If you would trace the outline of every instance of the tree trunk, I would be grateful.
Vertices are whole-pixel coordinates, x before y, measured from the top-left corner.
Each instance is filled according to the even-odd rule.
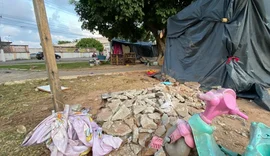
[[[165,37],[161,38],[160,39],[159,35],[155,37],[156,39],[157,46],[158,50],[158,54],[159,54],[157,61],[158,61],[159,65],[163,65],[164,56],[165,50]]]

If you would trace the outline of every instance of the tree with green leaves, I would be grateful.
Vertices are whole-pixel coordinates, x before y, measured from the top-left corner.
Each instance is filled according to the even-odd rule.
[[[97,51],[102,52],[104,48],[101,42],[95,39],[91,38],[82,38],[76,45],[77,48],[95,48]]]
[[[80,17],[80,21],[82,21],[82,28],[92,31],[92,32],[97,31],[102,35],[110,39],[116,38],[118,37],[128,39],[132,41],[145,41],[150,40],[151,36],[155,38],[160,56],[162,56],[165,50],[165,34],[161,39],[159,33],[159,32],[165,29],[167,20],[170,16],[174,15],[192,2],[192,0],[70,0],[71,4],[75,4],[75,10]]]
[[[58,41],[58,45],[62,44],[71,43],[71,41],[60,41],[62,40]]]

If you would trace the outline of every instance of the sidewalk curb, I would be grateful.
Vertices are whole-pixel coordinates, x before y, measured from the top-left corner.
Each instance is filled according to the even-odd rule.
[[[102,75],[106,76],[113,75],[124,74],[135,73],[139,73],[146,72],[146,70],[136,70],[134,71],[117,72],[107,73],[90,74],[84,75],[80,75],[64,76],[60,76],[60,80],[69,80],[81,78],[94,76],[98,76]],[[47,78],[39,78],[35,79],[29,79],[17,81],[11,81],[0,83],[0,85],[11,85],[20,84],[24,84],[28,82],[37,81],[44,81],[49,79]],[[160,71],[160,69],[156,69],[156,71]]]

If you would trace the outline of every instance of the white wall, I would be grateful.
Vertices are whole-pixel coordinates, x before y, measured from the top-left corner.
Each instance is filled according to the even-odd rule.
[[[42,52],[42,48],[29,48],[29,52],[32,53]]]
[[[30,53],[4,53],[5,57],[5,58],[7,61],[12,60],[30,59]],[[92,57],[92,54],[94,53],[55,53],[61,56],[61,58],[88,58]],[[0,61],[2,61],[1,55],[0,57]]]
[[[8,60],[17,60],[26,59],[30,59],[30,54],[28,53],[5,53],[5,59]]]

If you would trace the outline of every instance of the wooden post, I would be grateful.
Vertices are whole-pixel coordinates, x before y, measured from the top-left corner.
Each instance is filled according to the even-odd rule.
[[[33,0],[33,4],[39,33],[40,38],[44,56],[45,56],[46,67],[48,74],[49,82],[52,95],[53,104],[56,111],[62,111],[64,107],[63,108],[64,104],[61,89],[61,85],[60,83],[58,70],[56,62],[55,55],[48,23],[44,1],[45,0]]]

